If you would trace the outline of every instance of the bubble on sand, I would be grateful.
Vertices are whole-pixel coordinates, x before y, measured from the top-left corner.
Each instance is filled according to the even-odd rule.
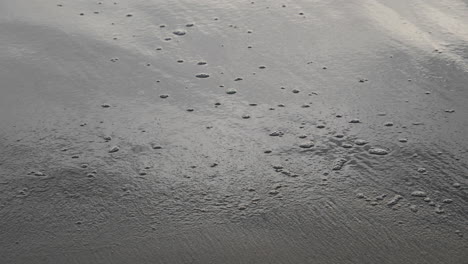
[[[402,143],[405,143],[409,140],[405,138],[401,138],[397,140]]]
[[[376,155],[386,155],[390,152],[388,150],[381,148],[372,148],[367,151],[371,154]]]
[[[397,204],[403,197],[400,195],[395,195],[387,204],[387,206],[393,206]]]
[[[417,172],[422,173],[428,172],[427,171],[425,168],[421,167],[417,169]]]
[[[453,109],[446,109],[445,112],[449,113],[453,113],[456,111]]]
[[[353,145],[349,143],[344,143],[343,142],[342,147],[348,149],[353,147]]]
[[[276,190],[270,190],[269,193],[271,195],[276,195],[280,192],[279,191],[275,189]]]
[[[210,77],[210,75],[205,73],[199,73],[201,74],[197,74],[196,77],[199,78],[206,78]]]
[[[357,193],[356,196],[356,198],[360,199],[364,199],[365,197],[366,196],[362,193]]]
[[[250,115],[246,114],[242,115],[242,118],[245,119],[249,119],[250,117]]]
[[[388,195],[384,194],[382,194],[376,197],[375,198],[376,201],[381,201]]]
[[[341,170],[347,161],[347,160],[343,158],[338,158],[340,159],[335,160],[333,164],[332,170]]]
[[[282,165],[274,164],[276,165],[272,165],[273,169],[278,170],[280,170],[284,168]]]
[[[117,146],[114,146],[110,148],[108,152],[110,153],[114,153],[119,151],[121,149]]]
[[[360,146],[364,145],[368,143],[366,140],[360,139],[356,139],[354,142],[355,144]]]
[[[243,210],[247,209],[247,204],[239,204],[238,207],[239,210]]]
[[[426,197],[427,195],[427,193],[423,191],[413,191],[411,194],[411,196],[418,197]]]
[[[284,135],[284,133],[280,131],[274,131],[269,134],[271,136],[280,136]]]
[[[243,78],[239,77],[238,77],[233,80],[235,81],[239,81],[243,80]]]
[[[440,214],[441,214],[445,213],[444,209],[440,206],[436,206],[435,211],[435,213]]]
[[[457,183],[453,183],[452,186],[456,188],[460,188],[461,186],[461,184],[456,182]]]
[[[151,143],[151,144],[152,149],[159,150],[157,149],[162,149],[162,146],[159,145],[155,143]]]
[[[310,141],[306,142],[304,142],[299,145],[300,148],[310,148],[314,146],[314,142]]]
[[[232,95],[232,94],[236,94],[237,92],[237,90],[232,88],[227,90],[226,89],[226,93]]]
[[[448,204],[452,203],[453,201],[454,200],[450,199],[446,198],[448,199],[443,199],[442,202]]]
[[[186,34],[187,33],[183,30],[177,30],[173,31],[173,34],[178,36],[182,36]]]
[[[352,119],[348,122],[351,123],[359,123],[362,122],[358,119]]]
[[[38,171],[33,173],[35,174],[33,175],[41,177],[46,176],[43,172]]]
[[[383,126],[385,126],[389,127],[395,125],[391,122],[387,122],[383,124],[385,125]]]
[[[412,212],[417,212],[418,210],[417,206],[416,205],[412,205],[409,207]]]

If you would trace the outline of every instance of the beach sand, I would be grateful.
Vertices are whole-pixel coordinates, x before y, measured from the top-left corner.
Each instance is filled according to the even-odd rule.
[[[0,263],[356,263],[468,264],[468,2],[464,0],[300,0],[296,1],[190,0],[119,0],[115,1],[27,0],[0,0]]]

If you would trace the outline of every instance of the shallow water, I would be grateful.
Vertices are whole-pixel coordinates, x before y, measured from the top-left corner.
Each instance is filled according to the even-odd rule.
[[[0,249],[0,258],[6,263],[422,263],[468,263],[468,163],[467,159],[468,109],[468,6],[466,1],[385,1],[381,0],[313,1],[101,1],[0,0]]]

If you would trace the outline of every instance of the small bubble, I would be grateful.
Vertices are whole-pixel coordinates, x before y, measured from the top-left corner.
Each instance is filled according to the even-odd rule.
[[[173,32],[174,35],[181,36],[185,35],[187,33],[183,30],[177,30]]]
[[[354,142],[355,144],[360,146],[364,145],[368,143],[366,140],[360,139],[356,139]]]
[[[280,131],[274,131],[269,134],[271,136],[280,136],[284,135],[284,133]]]
[[[387,206],[393,206],[397,204],[403,197],[400,195],[395,195],[387,204]]]
[[[340,159],[335,160],[333,164],[332,169],[333,170],[338,171],[336,170],[341,170],[347,161],[347,160],[343,158],[338,158]]]
[[[236,94],[237,92],[237,90],[232,88],[227,90],[226,89],[226,93],[232,95],[232,94]]]
[[[110,153],[114,153],[119,151],[121,149],[117,146],[114,146],[110,148],[108,152]]]
[[[436,206],[435,211],[435,213],[440,214],[444,214],[445,212],[443,208],[439,206]]]
[[[306,142],[304,142],[299,145],[300,148],[310,148],[314,146],[315,145],[314,142],[310,141]]]
[[[411,194],[411,196],[418,197],[426,197],[427,195],[427,193],[423,191],[413,191]]]
[[[421,173],[425,173],[427,170],[425,168],[421,167],[417,169],[417,172]]]
[[[205,73],[199,73],[201,74],[197,74],[196,77],[199,78],[206,78],[210,77],[210,75]]]
[[[367,151],[371,154],[376,155],[386,155],[390,152],[388,150],[381,148],[372,148]]]
[[[417,206],[416,205],[412,205],[409,207],[412,212],[417,212],[418,210]]]

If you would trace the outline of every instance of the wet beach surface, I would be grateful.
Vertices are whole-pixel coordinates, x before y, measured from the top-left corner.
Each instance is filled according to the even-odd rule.
[[[98,1],[0,0],[0,263],[453,263],[468,264],[468,2],[464,0],[432,0],[398,1],[370,0],[228,1],[152,0]]]

